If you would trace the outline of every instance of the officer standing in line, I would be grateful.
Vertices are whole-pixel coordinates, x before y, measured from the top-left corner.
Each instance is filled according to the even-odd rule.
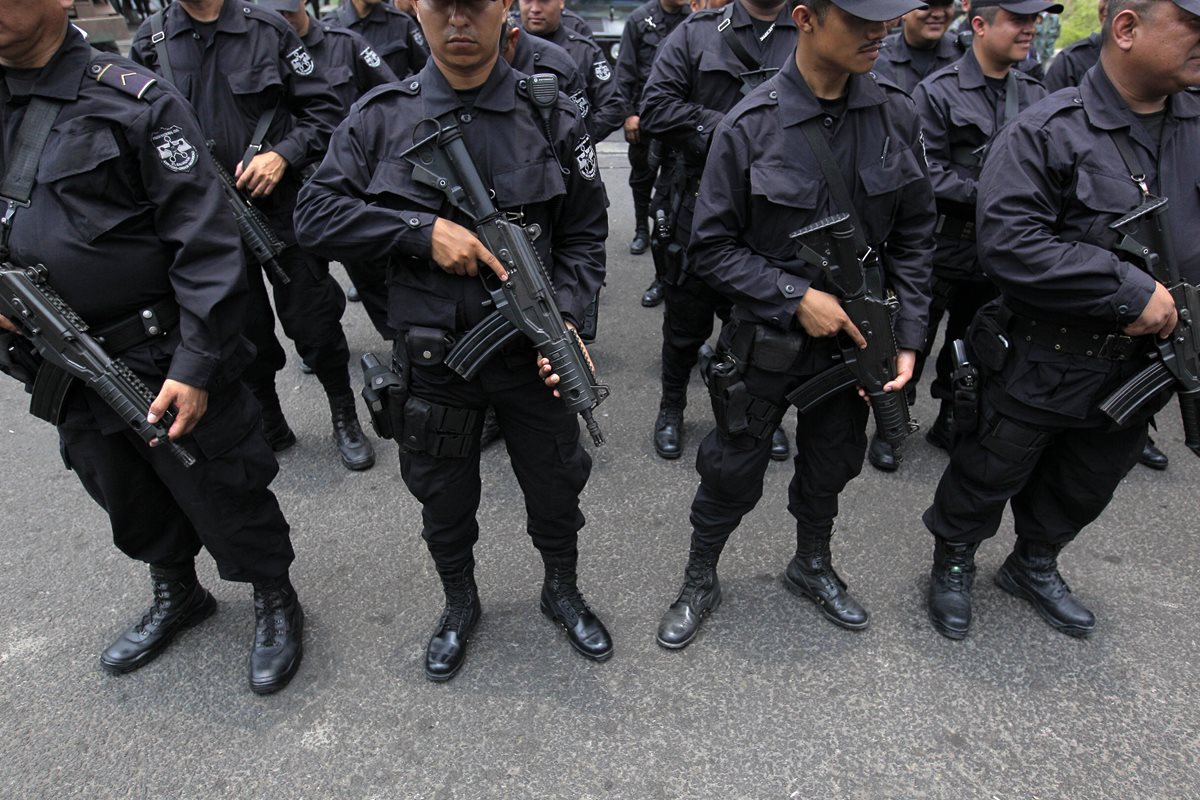
[[[1014,68],[1027,55],[1039,12],[1063,8],[1043,0],[1020,0],[1013,2],[974,0],[969,12],[973,34],[970,49],[954,63],[932,74],[916,87],[913,97],[922,118],[927,158],[938,206],[929,339],[919,356],[912,387],[919,381],[943,315],[947,316],[946,334],[936,360],[936,374],[929,390],[940,403],[938,415],[924,436],[928,442],[947,451],[951,446],[954,356],[953,341],[962,337],[979,308],[997,295],[997,289],[978,266],[975,250],[975,216],[977,181],[987,146],[1000,128],[1047,93],[1034,78]],[[869,444],[868,459],[877,470],[894,471],[900,466],[894,448],[876,433]]]
[[[673,220],[676,263],[666,264],[662,359],[662,395],[652,437],[656,454],[668,460],[682,456],[684,410],[687,403],[687,386],[701,348],[713,332],[715,315],[727,319],[731,302],[692,274],[684,251],[692,234],[692,214],[711,136],[718,122],[750,89],[793,57],[797,32],[787,3],[773,0],[734,0],[722,8],[692,13],[662,45],[643,92],[639,128],[643,134],[657,138],[676,151],[684,171],[681,200],[670,199],[671,206],[679,206]],[[781,427],[773,435],[771,458],[786,461],[790,447]]]
[[[443,584],[447,602],[426,650],[425,672],[431,681],[452,679],[465,661],[467,642],[481,615],[472,548],[478,537],[477,511],[481,492],[479,438],[484,408],[494,407],[515,474],[526,499],[528,532],[545,562],[541,612],[564,627],[573,648],[598,662],[612,655],[612,642],[603,624],[584,602],[576,582],[578,531],[585,525],[578,499],[590,473],[591,459],[580,443],[578,420],[548,388],[558,377],[539,373],[536,353],[523,336],[486,363],[475,378],[467,382],[444,365],[448,343],[484,319],[488,295],[477,273],[488,268],[504,279],[504,270],[437,190],[417,181],[403,154],[417,140],[436,132],[429,118],[456,125],[500,211],[520,212],[525,225],[539,229],[534,244],[554,286],[563,316],[577,324],[604,277],[607,214],[593,146],[575,104],[563,94],[546,110],[548,126],[533,103],[527,78],[499,58],[500,36],[512,0],[418,0],[417,12],[431,45],[431,61],[416,77],[365,96],[335,133],[327,157],[302,192],[296,219],[303,244],[328,254],[367,255],[386,250],[393,260],[390,288],[390,320],[400,334],[393,351],[394,365],[407,377],[408,399],[390,418],[403,418],[402,478],[423,507],[423,534]]]
[[[214,142],[213,156],[236,176],[238,187],[255,201],[287,248],[277,258],[290,282],[273,281],[275,308],[285,332],[294,341],[302,360],[313,368],[329,399],[334,440],[344,467],[362,471],[374,465],[373,449],[360,427],[348,374],[349,349],[340,322],[346,298],[323,261],[297,247],[291,218],[303,168],[324,153],[332,130],[341,117],[341,102],[318,71],[296,33],[274,12],[233,0],[180,0],[139,27],[132,45],[133,61],[146,65],[175,84],[196,110],[206,137]],[[275,375],[286,364],[286,356],[275,334],[275,319],[261,269],[256,265],[246,270],[250,293],[245,333],[257,349],[257,356],[243,376],[262,406],[265,436],[277,452],[290,447],[297,441],[283,413],[275,387]],[[162,25],[162,37],[155,36],[155,25]]]
[[[255,0],[258,4],[280,13],[297,33],[312,58],[317,69],[328,81],[342,102],[342,117],[348,113],[351,105],[372,88],[397,80],[396,76],[370,44],[358,33],[326,21],[319,22],[308,13],[304,0]],[[352,300],[361,301],[373,325],[382,338],[390,341],[396,337],[387,322],[386,260],[361,263],[342,263],[354,286]]]
[[[873,71],[895,83],[911,95],[917,84],[931,73],[957,60],[962,54],[951,37],[945,36],[952,12],[953,0],[932,0],[925,9],[914,10],[903,17],[901,31],[886,38],[881,52]]]
[[[530,34],[546,39],[567,51],[574,60],[587,85],[587,126],[594,142],[600,142],[614,131],[622,127],[624,122],[624,110],[611,67],[600,48],[591,37],[562,24],[564,0],[520,0],[521,27]]]
[[[998,531],[1005,505],[1011,502],[1017,542],[995,578],[1001,589],[1027,600],[1055,630],[1081,637],[1095,629],[1095,617],[1071,592],[1057,568],[1058,553],[1106,509],[1118,484],[1137,460],[1146,436],[1146,420],[1170,399],[1168,389],[1119,427],[1098,409],[1100,402],[1144,367],[1156,337],[1168,338],[1179,317],[1170,293],[1148,273],[1114,252],[1120,236],[1108,227],[1152,195],[1169,199],[1167,224],[1183,279],[1200,282],[1200,240],[1192,232],[1199,213],[1200,99],[1184,89],[1200,82],[1200,3],[1196,0],[1110,0],[1099,65],[1086,73],[1080,86],[1051,94],[1001,131],[990,150],[979,182],[979,260],[1001,291],[1000,299],[979,312],[968,341],[983,376],[978,430],[960,435],[923,522],[936,539],[928,600],[931,622],[942,635],[959,640],[969,632],[975,549]]]
[[[428,58],[428,45],[419,25],[409,14],[383,0],[343,0],[337,9],[325,15],[324,20],[358,33],[370,44],[398,78],[403,78],[420,70]]]
[[[193,558],[207,547],[225,580],[253,583],[256,627],[249,663],[250,689],[263,694],[285,687],[301,660],[303,613],[287,574],[293,558],[288,525],[269,486],[279,467],[260,430],[258,405],[237,377],[253,355],[241,333],[245,294],[240,240],[222,197],[195,115],[178,93],[126,59],[93,51],[69,21],[62,0],[0,0],[0,169],[9,210],[0,226],[0,258],[22,267],[45,264],[52,287],[87,322],[110,356],[118,357],[157,394],[147,417],[153,422],[174,411],[169,438],[196,459],[189,469],[164,447],[149,447],[93,390],[76,382],[68,389],[57,424],[63,460],[109,517],[115,543],[128,557],[148,563],[155,597],[149,609],[100,655],[101,667],[112,673],[127,673],[148,664],[180,632],[214,613],[217,601],[198,582]],[[8,349],[28,353],[13,322],[0,316],[0,363]],[[49,363],[27,363],[29,373],[58,369]]]
[[[635,216],[635,234],[630,246],[630,254],[641,255],[651,246],[649,226],[651,194],[659,171],[649,165],[650,141],[640,133],[638,108],[643,90],[659,46],[689,13],[688,0],[648,0],[629,14],[623,28],[617,66],[617,88],[625,108],[624,133],[628,146],[628,158],[631,166],[629,185],[633,193]],[[662,303],[663,293],[660,278],[657,274],[641,300],[644,307],[652,307]]]
[[[701,480],[689,513],[693,530],[683,588],[660,622],[656,640],[665,648],[683,648],[696,636],[704,615],[717,608],[722,596],[715,566],[729,536],[761,498],[772,433],[786,412],[787,394],[838,362],[837,334],[865,347],[863,335],[846,314],[819,267],[803,260],[789,234],[835,213],[848,214],[863,243],[856,248],[869,272],[882,268],[882,283],[895,293],[896,376],[883,390],[902,392],[926,335],[934,198],[922,152],[920,120],[910,98],[896,86],[870,73],[887,30],[886,22],[916,8],[915,0],[807,0],[791,12],[798,34],[794,58],[730,112],[715,130],[697,201],[690,251],[696,275],[733,302],[733,315],[722,331],[710,383],[717,426],[701,443],[696,463]],[[788,508],[796,520],[796,553],[782,577],[789,592],[813,600],[831,622],[854,631],[865,628],[869,618],[832,566],[830,544],[841,490],[860,472],[866,447],[867,404],[850,387],[800,415]],[[724,397],[741,397],[745,403],[724,403]],[[717,381],[723,367],[729,381]]]
[[[1087,70],[1096,64],[1099,59],[1101,44],[1101,36],[1098,31],[1064,48],[1055,56],[1046,75],[1045,84],[1048,91],[1052,93],[1060,89],[1078,86]],[[1098,0],[1097,10],[1101,27],[1105,23],[1108,12],[1108,0]]]

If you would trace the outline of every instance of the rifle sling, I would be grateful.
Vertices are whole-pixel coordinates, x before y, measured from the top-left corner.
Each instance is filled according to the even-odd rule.
[[[7,260],[13,218],[18,207],[25,208],[29,207],[37,170],[52,127],[64,103],[35,96],[30,101],[18,131],[11,163],[0,186],[0,198],[7,206],[0,221],[0,256]]]
[[[1115,129],[1110,132],[1110,136],[1129,172],[1129,177],[1142,193],[1144,199],[1150,198],[1151,194],[1148,186],[1146,173],[1141,167],[1128,133],[1125,129]]]
[[[820,118],[814,117],[801,123],[801,128],[815,156],[833,199],[837,211],[848,214],[854,229],[854,240],[857,251],[861,254],[867,253],[869,249],[861,222],[843,175],[838,168],[836,159],[822,130]]]
[[[725,43],[748,71],[757,71],[763,69],[763,65],[759,59],[754,58],[738,39],[732,27],[732,16],[735,4],[731,1],[726,7],[717,28]]]

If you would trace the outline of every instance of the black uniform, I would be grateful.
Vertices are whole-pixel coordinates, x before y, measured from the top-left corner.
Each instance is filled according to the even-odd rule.
[[[932,50],[922,50],[911,47],[904,37],[903,31],[885,37],[880,54],[875,63],[873,71],[891,81],[911,95],[918,84],[929,75],[959,59],[963,55],[951,36],[943,36]]]
[[[624,110],[611,67],[600,48],[591,37],[560,24],[558,29],[545,35],[535,34],[559,46],[571,56],[585,82],[589,107],[586,123],[594,141],[598,143],[624,124]]]
[[[328,22],[318,22],[310,18],[309,32],[302,39],[318,69],[326,78],[342,102],[342,116],[348,113],[351,105],[370,89],[397,80],[397,76],[374,49],[360,34]],[[387,322],[386,260],[369,262],[342,262],[358,293],[365,311],[382,338],[390,340],[396,337]]]
[[[241,161],[263,113],[274,113],[264,143],[289,163],[284,177],[269,196],[255,201],[285,245],[295,244],[292,216],[303,168],[325,153],[332,130],[342,116],[342,104],[316,67],[294,30],[277,14],[257,6],[226,0],[212,30],[197,25],[178,3],[167,8],[164,20],[168,56],[177,86],[196,111],[206,138],[215,141],[214,155],[232,174],[234,165]],[[302,359],[311,366],[330,397],[350,396],[348,369],[349,350],[339,321],[346,302],[344,293],[328,272],[328,263],[292,245],[277,257],[291,282],[274,286],[275,309],[286,334],[293,340]],[[286,355],[274,333],[274,318],[260,268],[247,270],[250,293],[245,332],[257,349],[257,357],[244,376],[270,415],[279,408],[274,388],[275,374],[286,364]],[[149,22],[139,28],[132,45],[132,59],[162,73]]]
[[[1105,509],[1120,481],[1136,461],[1146,435],[1146,421],[1170,396],[1149,404],[1119,430],[1098,409],[1099,402],[1146,364],[1144,354],[1153,348],[1151,336],[1123,339],[1120,329],[1140,316],[1156,286],[1151,276],[1112,253],[1117,237],[1107,226],[1140,204],[1141,196],[1109,132],[1126,130],[1153,194],[1170,198],[1170,228],[1183,277],[1192,284],[1200,280],[1200,240],[1191,231],[1200,215],[1196,153],[1200,147],[1200,98],[1184,91],[1171,97],[1161,121],[1161,140],[1129,110],[1100,66],[1086,74],[1080,86],[1047,97],[1002,131],[993,144],[979,182],[979,260],[1002,291],[998,313],[1010,350],[985,373],[981,427],[958,442],[924,521],[929,530],[941,540],[975,544],[997,533],[1005,505],[1011,500],[1018,539],[1058,550]],[[985,318],[982,312],[970,339],[978,352],[998,339],[975,330]],[[1095,335],[1109,353],[1072,345]],[[1031,320],[1052,331],[1048,339],[1031,330]]]
[[[717,31],[725,9],[700,11],[690,15],[663,43],[642,95],[640,122],[643,132],[666,142],[680,153],[685,165],[683,197],[674,227],[674,241],[686,248],[692,234],[692,214],[710,137],[723,116],[742,98],[744,85],[740,75],[748,70]],[[687,384],[701,346],[713,332],[714,316],[728,317],[729,299],[714,291],[704,281],[688,280],[686,263],[667,276],[662,355],[662,408],[683,409],[686,405]],[[765,42],[759,43],[760,33],[739,0],[732,0],[731,28],[742,45],[766,67],[779,67],[794,59],[796,29],[787,7],[782,10]]]
[[[617,66],[617,89],[625,108],[624,113],[626,117],[637,114],[644,87],[649,77],[658,48],[671,32],[687,17],[689,10],[686,5],[677,13],[666,13],[658,0],[649,0],[629,13],[623,28]],[[648,136],[643,136],[639,142],[629,144],[628,156],[631,167],[629,184],[633,194],[636,220],[643,226],[649,213],[652,192],[657,174],[648,163],[650,144]]]
[[[944,343],[936,361],[936,375],[931,387],[932,396],[948,403],[952,399],[951,374],[954,368],[952,342],[962,337],[979,308],[997,295],[997,289],[980,268],[976,255],[975,226],[979,174],[987,145],[1007,121],[1007,79],[986,79],[972,50],[955,63],[932,74],[916,88],[913,97],[921,117],[925,139],[926,155],[937,201],[936,248],[933,264],[933,301],[930,314],[930,337],[922,351],[922,365],[932,348],[936,330],[943,315],[948,314]],[[1018,94],[1014,114],[1046,96],[1045,88],[1027,74],[1014,69],[1010,73]],[[920,375],[919,370],[914,376],[914,386]]]
[[[722,329],[719,352],[733,353],[746,368],[741,378],[751,402],[750,431],[735,436],[721,432],[729,422],[716,407],[719,428],[703,439],[695,463],[702,479],[691,508],[694,547],[718,549],[761,497],[772,433],[786,412],[785,394],[835,363],[834,339],[812,339],[803,332],[795,316],[801,297],[811,287],[829,292],[820,269],[801,260],[789,233],[839,211],[800,124],[819,117],[836,162],[841,167],[867,243],[883,255],[884,280],[900,302],[894,335],[899,349],[920,350],[927,334],[933,198],[921,144],[920,121],[910,99],[893,85],[870,75],[850,75],[844,107],[818,102],[790,58],[780,72],[734,108],[716,130],[700,187],[689,254],[696,275],[733,304],[733,319]],[[796,432],[795,475],[789,487],[789,510],[797,520],[797,542],[828,541],[842,488],[860,472],[866,445],[865,427],[868,410],[852,388],[800,416]]]
[[[239,237],[223,199],[193,111],[177,93],[122,57],[95,54],[76,30],[70,29],[60,50],[30,84],[30,71],[0,68],[0,175],[11,168],[17,133],[31,95],[63,102],[40,160],[29,209],[17,209],[11,229],[11,261],[21,265],[46,264],[51,284],[98,335],[141,318],[142,310],[153,309],[160,319],[179,318],[167,331],[145,338],[116,354],[156,392],[167,378],[209,391],[208,410],[192,433],[178,442],[198,459],[186,469],[164,448],[149,449],[99,397],[77,383],[69,392],[59,429],[64,459],[110,519],[115,543],[127,556],[164,568],[187,569],[203,545],[214,558],[223,579],[263,582],[285,576],[293,558],[288,525],[268,487],[279,467],[260,430],[258,406],[237,377],[253,355],[241,332],[246,295]]]
[[[403,78],[420,70],[428,59],[428,48],[419,25],[410,15],[386,3],[373,6],[366,17],[359,18],[351,0],[345,0],[338,8],[324,16],[323,20],[351,30],[360,35],[370,44],[398,78]]]
[[[578,321],[603,280],[607,219],[594,149],[573,102],[562,94],[552,121],[553,144],[527,94],[525,78],[501,59],[475,97],[459,98],[432,62],[413,79],[367,94],[335,133],[327,157],[302,192],[296,218],[302,243],[323,253],[360,257],[389,253],[390,324],[403,335],[397,343],[397,358],[411,364],[411,395],[438,408],[465,409],[480,413],[447,412],[460,423],[457,431],[429,436],[425,452],[400,451],[403,481],[423,506],[423,535],[443,577],[463,571],[478,535],[476,515],[480,494],[479,439],[483,408],[494,406],[519,484],[527,497],[528,531],[542,554],[574,557],[577,532],[585,524],[577,499],[590,473],[591,459],[579,443],[578,422],[538,378],[534,352],[525,340],[490,361],[473,381],[466,382],[443,365],[447,337],[457,337],[487,316],[486,293],[479,279],[448,274],[431,260],[431,229],[438,215],[463,221],[438,191],[417,182],[401,153],[412,145],[414,128],[424,119],[448,113],[457,118],[467,146],[501,210],[523,211],[525,224],[539,224],[542,234],[533,242],[549,272],[563,314]],[[436,456],[428,452],[463,446],[464,457]]]
[[[1044,82],[1048,92],[1052,93],[1063,88],[1079,86],[1084,74],[1099,61],[1101,46],[1101,37],[1099,33],[1094,33],[1089,36],[1070,45],[1059,52],[1052,61]]]

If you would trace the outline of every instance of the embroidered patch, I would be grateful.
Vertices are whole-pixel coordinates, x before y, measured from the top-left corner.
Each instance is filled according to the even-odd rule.
[[[312,73],[314,68],[314,63],[311,57],[304,47],[299,47],[288,54],[289,63],[293,71],[299,75],[306,76]]]
[[[198,159],[198,154],[195,148],[185,137],[180,127],[176,126],[155,130],[151,136],[151,142],[155,147],[161,162],[168,169],[176,173],[190,172]]]
[[[585,91],[581,90],[570,96],[570,99],[576,104],[579,109],[581,117],[587,117],[590,111],[590,103],[586,95]]]
[[[412,35],[413,39],[416,43],[422,47],[426,47],[426,41],[421,30],[418,29],[413,31]]]
[[[380,57],[372,48],[368,46],[359,55],[370,68],[378,68],[382,64]]]
[[[576,146],[575,150],[576,162],[580,176],[586,180],[590,181],[595,179],[597,172],[597,162],[596,153],[589,136],[585,135]]]
[[[608,81],[612,76],[611,69],[607,61],[603,60],[594,63],[593,68],[594,74],[597,79],[601,81]]]

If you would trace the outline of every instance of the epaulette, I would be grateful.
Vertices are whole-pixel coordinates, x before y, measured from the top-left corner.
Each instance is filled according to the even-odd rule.
[[[877,85],[886,90],[894,91],[908,96],[907,92],[888,77],[874,71],[868,73],[874,80]]]
[[[414,77],[400,81],[384,84],[373,88],[364,94],[355,105],[365,106],[384,96],[396,93],[412,96],[418,95],[420,91],[420,82]]]
[[[245,17],[268,23],[277,30],[281,32],[292,30],[289,23],[280,15],[261,6],[254,4],[242,4],[241,12]]]
[[[121,65],[110,62],[97,61],[90,64],[89,71],[91,77],[99,83],[109,86],[138,99],[144,99],[147,91],[158,82],[157,78],[137,71],[126,65]]]

